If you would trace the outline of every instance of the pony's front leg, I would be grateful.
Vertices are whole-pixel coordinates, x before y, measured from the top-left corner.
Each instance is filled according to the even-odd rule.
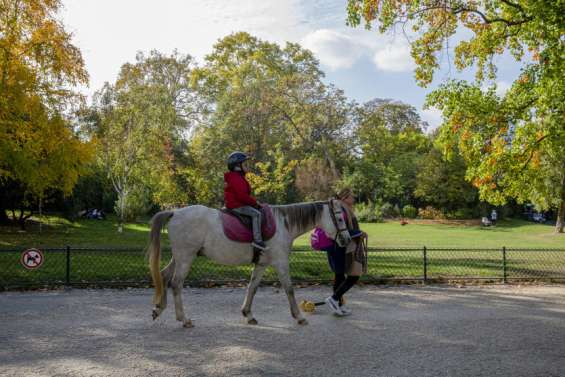
[[[303,325],[308,324],[307,320],[303,317],[298,306],[296,302],[294,291],[291,281],[289,271],[288,261],[285,263],[278,263],[273,265],[279,277],[279,280],[287,296],[289,302],[291,314],[297,321],[298,324]]]
[[[241,309],[243,316],[247,319],[247,323],[253,325],[257,324],[257,320],[253,316],[251,310],[252,303],[258,287],[265,271],[267,266],[265,265],[260,265],[256,264],[252,272],[252,274],[247,290],[245,299]]]

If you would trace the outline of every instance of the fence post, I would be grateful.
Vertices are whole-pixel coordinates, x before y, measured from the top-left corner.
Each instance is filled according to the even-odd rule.
[[[66,246],[66,273],[65,284],[66,286],[70,286],[70,246]]]
[[[503,270],[503,283],[506,284],[507,282],[507,272],[506,253],[506,248],[504,245],[502,248]]]
[[[425,245],[423,248],[423,272],[424,284],[428,283],[427,282],[427,263],[427,249]]]

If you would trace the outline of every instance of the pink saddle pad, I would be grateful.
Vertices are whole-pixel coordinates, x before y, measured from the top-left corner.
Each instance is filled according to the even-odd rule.
[[[225,212],[221,213],[224,234],[231,240],[239,242],[252,242],[253,238],[251,228],[242,223],[236,216]],[[268,240],[273,237],[276,231],[276,222],[271,209],[268,205],[263,205],[261,210],[262,214],[262,232],[263,240]]]

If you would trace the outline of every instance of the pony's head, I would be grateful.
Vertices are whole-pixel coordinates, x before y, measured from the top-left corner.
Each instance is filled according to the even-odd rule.
[[[320,224],[321,227],[328,236],[335,240],[340,247],[344,247],[348,245],[351,239],[347,226],[347,223],[345,218],[344,205],[340,200],[334,199],[330,199],[321,219]]]

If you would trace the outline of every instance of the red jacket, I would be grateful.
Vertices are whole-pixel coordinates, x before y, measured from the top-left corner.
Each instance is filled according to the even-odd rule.
[[[248,205],[251,206],[257,206],[257,201],[251,194],[251,188],[243,173],[232,171],[224,173],[224,198],[225,206],[229,209],[237,208]]]

